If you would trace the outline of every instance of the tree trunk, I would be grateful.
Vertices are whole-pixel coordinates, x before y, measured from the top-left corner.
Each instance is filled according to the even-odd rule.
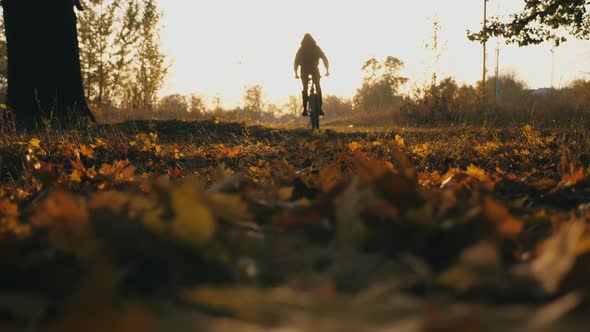
[[[8,60],[8,79],[7,104],[14,112],[17,129],[39,129],[45,124],[49,123],[63,127],[68,127],[94,120],[85,99],[81,74],[77,36],[76,17],[74,11],[74,0],[1,0],[4,13]]]

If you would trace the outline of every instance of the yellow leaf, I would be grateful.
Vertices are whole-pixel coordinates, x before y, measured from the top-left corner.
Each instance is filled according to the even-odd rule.
[[[348,144],[347,143],[348,148],[352,151],[355,151],[361,148],[361,144],[360,144],[357,142],[352,142]]]
[[[186,184],[181,187],[173,188],[171,192],[171,202],[175,217],[171,225],[172,237],[184,244],[196,247],[201,247],[207,244],[213,237],[216,231],[216,225],[212,213],[204,203],[197,195],[195,188]]]
[[[174,216],[171,220],[162,220],[162,210],[156,206],[150,207],[144,203],[134,206],[139,209],[134,213],[141,216],[141,220],[145,227],[154,233],[160,236],[169,238],[184,245],[200,248],[208,243],[214,237],[216,230],[216,225],[214,217],[209,208],[205,205],[205,201],[201,193],[197,190],[197,186],[193,183],[185,183],[184,185],[170,188],[163,180],[157,185],[163,190],[169,191],[171,208]]]
[[[104,147],[106,146],[106,142],[101,138],[96,138],[96,145],[99,146]]]
[[[40,146],[41,140],[40,140],[36,138],[32,138],[28,143],[29,147],[34,148],[40,148]]]
[[[195,289],[189,289],[181,291],[179,295],[180,299],[188,303],[222,311],[229,312],[241,317],[250,316],[253,310],[262,303],[261,295],[258,290],[251,288],[197,288]]]
[[[207,197],[208,204],[215,216],[226,221],[234,221],[247,220],[251,219],[251,215],[248,212],[248,205],[241,199],[239,195],[235,195],[218,192],[214,192]]]
[[[81,178],[80,174],[78,170],[73,170],[70,176],[70,181],[75,182],[81,183]]]
[[[83,144],[81,145],[80,146],[80,152],[86,157],[90,159],[94,159],[94,150],[90,147]]]
[[[403,147],[405,146],[405,142],[403,138],[399,135],[395,135],[395,142],[399,147]]]

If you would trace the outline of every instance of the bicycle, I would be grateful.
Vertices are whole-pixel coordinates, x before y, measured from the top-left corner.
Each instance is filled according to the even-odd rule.
[[[308,106],[311,128],[312,129],[320,129],[319,120],[321,109],[321,99],[320,101],[321,96],[317,93],[317,89],[313,79],[310,78],[307,89],[308,93]]]

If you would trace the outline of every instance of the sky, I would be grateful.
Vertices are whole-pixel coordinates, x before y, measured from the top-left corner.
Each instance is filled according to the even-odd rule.
[[[196,93],[204,96],[221,98],[224,107],[232,107],[240,104],[245,86],[261,84],[266,101],[281,105],[289,95],[300,95],[301,83],[294,78],[293,67],[294,56],[305,33],[312,34],[329,59],[331,76],[322,79],[323,93],[351,98],[362,83],[361,64],[370,57],[384,58],[390,55],[403,60],[406,65],[403,74],[411,79],[410,84],[418,85],[429,77],[432,69],[437,67],[438,77],[453,76],[457,81],[471,84],[482,78],[482,46],[466,39],[466,29],[477,30],[481,27],[483,1],[469,0],[423,0],[417,1],[395,0],[304,0],[295,1],[272,0],[158,0],[164,13],[162,37],[162,45],[170,60],[171,70],[161,94],[179,93],[183,94]],[[563,86],[575,78],[590,78],[590,42],[571,39],[551,53],[551,44],[522,48],[500,44],[500,73],[514,73],[532,88]],[[489,0],[488,15],[503,15],[521,8],[523,0]],[[435,18],[441,24],[439,39],[443,45],[438,65],[434,66],[433,53],[424,47],[432,38],[432,23]],[[493,75],[496,64],[496,39],[488,42],[488,59],[489,75]]]

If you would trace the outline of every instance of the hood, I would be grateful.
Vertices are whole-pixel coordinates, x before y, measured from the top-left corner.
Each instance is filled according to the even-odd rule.
[[[316,45],[316,42],[312,36],[308,33],[307,32],[304,36],[302,42],[301,40],[301,44],[302,46],[311,45]]]

